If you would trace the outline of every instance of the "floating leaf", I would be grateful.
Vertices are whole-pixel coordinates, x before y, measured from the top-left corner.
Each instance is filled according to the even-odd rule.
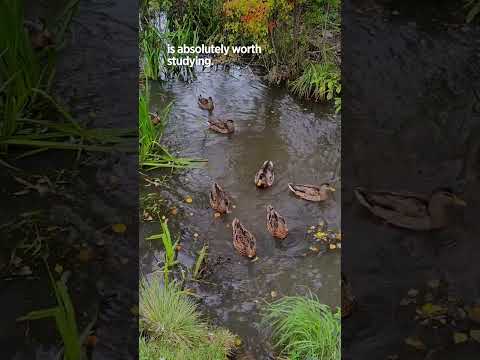
[[[125,224],[119,223],[117,224],[113,224],[112,226],[112,230],[116,233],[123,233],[125,232],[127,228]]]
[[[417,313],[425,317],[431,318],[432,317],[442,315],[447,313],[447,308],[443,306],[430,303],[426,303],[419,309],[417,309]]]
[[[190,204],[191,202],[192,204],[193,200],[191,196],[187,196],[186,198],[185,196],[185,202]]]
[[[327,237],[327,233],[320,231],[319,231],[314,234],[314,237],[320,240],[325,240]]]
[[[468,341],[468,335],[464,333],[459,332],[455,332],[453,335],[454,343],[457,344],[462,343]]]
[[[171,214],[173,215],[177,215],[178,211],[179,210],[175,207],[174,206],[171,210]]]
[[[270,294],[272,298],[276,298],[278,295],[277,291],[273,290],[272,290]]]
[[[332,250],[336,249],[336,245],[334,244],[329,244],[329,249]]]
[[[214,215],[215,218],[218,218],[222,215],[218,212],[215,212]]]

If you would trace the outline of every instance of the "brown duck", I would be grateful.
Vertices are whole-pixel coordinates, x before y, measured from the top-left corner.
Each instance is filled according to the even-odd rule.
[[[355,299],[352,293],[351,287],[343,273],[341,275],[341,314],[342,318],[346,318],[346,317],[350,316],[353,310],[355,302]]]
[[[26,20],[24,23],[24,27],[28,33],[33,50],[41,50],[54,45],[54,39],[51,33],[46,29],[46,23],[42,20],[34,21],[36,22]]]
[[[295,184],[289,183],[288,188],[297,196],[305,200],[316,202],[319,202],[327,200],[332,192],[336,190],[327,183],[321,184],[320,186],[301,184]]]
[[[200,95],[198,98],[198,104],[201,109],[211,111],[214,109],[214,105],[212,97],[204,98]]]
[[[214,120],[215,119],[210,119],[209,118],[208,123],[210,129],[219,133],[226,134],[233,133],[235,129],[233,120],[222,120],[218,119]]]
[[[249,232],[240,222],[236,217],[232,223],[232,229],[233,245],[240,255],[245,256],[251,259],[255,258],[256,254],[256,240],[252,233]]]
[[[148,114],[150,115],[151,122],[155,125],[159,124],[161,122],[161,118],[158,112],[157,111],[153,113]]]
[[[449,225],[451,221],[451,213],[452,207],[459,206],[466,206],[466,203],[448,190],[439,190],[435,191],[429,196],[412,193],[402,193],[382,191],[368,191],[361,188],[356,188],[355,194],[360,204],[367,208],[371,213],[392,225],[413,230],[430,230],[443,228]]]
[[[274,179],[273,162],[269,160],[265,161],[260,169],[255,176],[255,183],[257,187],[262,188],[266,188],[272,186]]]
[[[286,238],[288,234],[288,228],[285,219],[276,211],[274,209],[271,205],[267,205],[267,214],[266,219],[267,229],[275,238],[282,239]]]
[[[210,191],[210,204],[213,209],[222,214],[231,212],[231,202],[228,196],[224,190],[217,184],[219,183],[214,182]]]

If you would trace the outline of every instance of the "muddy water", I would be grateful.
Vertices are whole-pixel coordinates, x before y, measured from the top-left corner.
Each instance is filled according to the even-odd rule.
[[[180,156],[208,159],[208,164],[202,168],[183,172],[175,177],[161,194],[169,207],[177,207],[180,213],[170,217],[170,226],[180,234],[183,247],[179,258],[185,265],[193,265],[195,252],[205,243],[209,246],[210,259],[222,259],[207,282],[196,286],[205,309],[214,320],[242,336],[246,342],[246,348],[259,358],[265,358],[270,349],[267,342],[257,337],[265,334],[259,326],[259,311],[265,300],[272,301],[272,290],[280,296],[313,292],[326,304],[338,307],[340,300],[339,290],[340,256],[339,252],[313,253],[308,249],[314,244],[312,236],[306,233],[309,227],[324,222],[330,229],[340,230],[340,191],[332,199],[322,204],[303,201],[290,194],[287,187],[288,182],[319,184],[327,180],[340,190],[340,118],[328,114],[330,110],[309,102],[302,103],[295,99],[285,90],[265,86],[251,70],[234,68],[200,72],[197,79],[191,83],[175,82],[166,85],[152,84],[151,110],[161,109],[168,101],[174,101],[173,110],[163,140],[171,149],[181,149]],[[230,224],[235,216],[256,236],[258,261],[252,262],[237,255],[232,245]],[[230,194],[235,206],[232,213],[217,220],[209,204],[209,188],[215,180]],[[290,232],[285,241],[276,241],[267,232],[265,222],[267,204],[272,204],[287,220]],[[265,160],[272,160],[275,165],[275,183],[271,189],[259,190],[254,185],[254,175]],[[159,250],[146,245],[140,237],[141,266],[143,274],[158,271]],[[234,135],[222,135],[207,130],[206,122],[209,116],[234,119],[236,128]],[[199,95],[212,96],[215,102],[215,110],[210,115],[198,107],[196,99]],[[160,232],[158,223],[149,223],[142,228],[142,236]],[[186,196],[191,196],[194,202],[187,204],[184,200]]]

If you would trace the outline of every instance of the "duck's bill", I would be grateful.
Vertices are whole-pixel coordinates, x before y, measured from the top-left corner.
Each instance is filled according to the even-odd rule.
[[[331,186],[327,186],[327,190],[332,191],[330,192],[334,192],[337,190],[335,188]]]
[[[467,205],[466,201],[458,197],[455,197],[454,201],[456,205],[461,206],[465,206]]]

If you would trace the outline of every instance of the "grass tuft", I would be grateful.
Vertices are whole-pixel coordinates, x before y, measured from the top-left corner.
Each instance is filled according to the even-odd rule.
[[[269,305],[265,312],[263,319],[263,323],[271,328],[275,347],[280,351],[282,355],[287,357],[291,360],[303,360],[307,359],[324,360],[339,360],[341,351],[341,319],[339,311],[333,314],[328,306],[320,303],[318,299],[313,295],[306,297],[292,296],[294,297],[285,297]]]
[[[235,336],[225,329],[211,328],[203,321],[195,303],[173,283],[163,286],[157,281],[148,282],[142,279],[140,286],[140,329],[142,334],[140,338],[140,359],[147,360],[157,360],[161,358],[168,360],[180,359],[189,360],[207,359],[216,360],[227,359],[235,344]]]

